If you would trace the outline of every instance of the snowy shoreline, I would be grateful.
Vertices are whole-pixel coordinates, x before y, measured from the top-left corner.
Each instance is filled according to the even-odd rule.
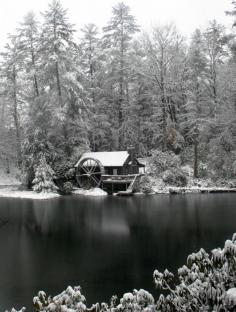
[[[0,198],[12,198],[40,200],[46,200],[60,197],[61,196],[57,193],[51,192],[47,193],[45,192],[39,193],[29,190],[19,190],[18,187],[20,186],[1,186],[0,191]]]
[[[137,192],[132,195],[154,195],[163,194],[167,195],[184,194],[198,194],[203,193],[207,194],[212,193],[236,193],[236,188],[218,187],[176,187],[172,187],[168,186],[160,189],[156,188],[150,193],[146,194],[142,192]],[[0,198],[15,198],[24,199],[41,200],[45,200],[57,198],[61,197],[61,195],[57,193],[52,192],[46,193],[47,192],[41,193],[37,193],[33,191],[29,190],[18,190],[19,185],[17,186],[0,186]],[[83,196],[96,197],[107,196],[108,194],[101,189],[97,188],[92,190],[85,190],[77,189],[72,192],[72,196]]]
[[[173,187],[168,187],[168,189],[166,190],[155,190],[155,193],[153,194],[172,194],[170,195],[179,194],[183,194],[204,193],[236,193],[236,188],[218,187],[207,187],[209,188],[203,187],[204,188],[196,187]]]

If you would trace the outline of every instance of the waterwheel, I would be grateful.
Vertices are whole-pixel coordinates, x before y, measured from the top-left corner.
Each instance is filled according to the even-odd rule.
[[[85,158],[81,160],[77,166],[76,175],[77,182],[80,187],[84,189],[89,189],[97,187],[99,187],[102,181],[102,176],[104,173],[104,168],[100,161],[97,160],[92,158]]]

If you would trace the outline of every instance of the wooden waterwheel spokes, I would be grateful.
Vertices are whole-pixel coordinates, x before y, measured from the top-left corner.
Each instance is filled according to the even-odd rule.
[[[102,174],[104,173],[104,169],[102,165],[98,160],[91,158],[86,158],[81,160],[77,167],[76,176],[77,181],[80,187],[85,189],[89,189],[100,186],[102,179]]]

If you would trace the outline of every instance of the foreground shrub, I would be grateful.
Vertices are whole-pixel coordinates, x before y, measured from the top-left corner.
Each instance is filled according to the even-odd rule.
[[[101,305],[97,304],[92,305],[89,309],[86,305],[86,298],[82,295],[80,287],[74,287],[73,289],[70,285],[67,289],[60,294],[54,297],[47,296],[44,291],[40,291],[37,296],[33,298],[34,307],[36,312],[77,312],[92,311],[96,312],[101,311],[107,312],[112,310],[114,312],[142,311],[154,311],[155,308],[154,303],[154,299],[152,295],[148,292],[142,289],[138,290],[134,290],[133,293],[125,293],[118,304],[116,295],[112,297],[110,304],[102,303]]]
[[[187,178],[185,174],[182,170],[178,169],[173,170],[173,169],[171,170],[166,170],[163,174],[163,181],[168,184],[171,185],[179,187],[183,187],[187,185]]]
[[[54,297],[47,296],[45,292],[41,291],[38,294],[38,295],[33,298],[33,302],[35,309],[36,312],[42,311],[46,312],[58,312],[56,311],[73,312],[80,311],[82,312],[86,310],[85,299],[81,292],[81,288],[79,286],[77,287],[72,288],[71,286],[68,286],[67,289],[60,294]]]
[[[236,238],[235,233],[232,240],[227,240],[223,249],[213,249],[210,255],[203,249],[196,253],[190,254],[187,260],[187,264],[178,270],[178,284],[173,274],[167,270],[162,273],[157,270],[154,273],[154,278],[156,286],[162,290],[168,291],[167,295],[161,294],[157,303],[157,309],[164,312],[185,311],[191,311],[195,312],[204,311],[222,311],[236,311]]]
[[[156,304],[152,295],[143,289],[135,290],[131,293],[127,293],[118,301],[116,296],[112,297],[110,303],[94,304],[89,309],[86,305],[86,300],[79,287],[69,287],[60,294],[54,297],[48,296],[41,290],[37,296],[33,298],[35,312],[128,312],[211,312],[231,312],[236,311],[236,234],[234,234],[232,240],[227,240],[223,249],[218,248],[214,250],[209,254],[203,249],[188,256],[186,265],[178,269],[177,278],[166,269],[164,272],[154,271],[154,280],[157,288],[163,291]],[[24,308],[18,312],[25,312]],[[17,312],[15,309],[10,312]]]

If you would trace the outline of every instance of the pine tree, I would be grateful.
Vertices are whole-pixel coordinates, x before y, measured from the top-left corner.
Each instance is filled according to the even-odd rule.
[[[22,60],[21,56],[19,52],[19,44],[17,36],[9,36],[9,41],[5,47],[5,52],[1,54],[3,59],[1,66],[1,73],[5,80],[5,88],[7,96],[11,103],[11,112],[13,119],[15,130],[16,145],[16,149],[17,163],[20,169],[22,162],[22,148],[21,144],[22,140],[21,132],[20,117],[19,111],[20,91],[20,80],[19,75],[22,69]]]
[[[110,59],[108,65],[110,68],[110,73],[109,78],[113,91],[117,92],[114,98],[114,103],[117,107],[116,111],[118,132],[120,132],[122,126],[124,114],[123,115],[124,106],[128,106],[128,70],[130,66],[128,58],[128,52],[132,38],[135,33],[139,31],[139,28],[134,17],[130,13],[130,8],[122,2],[113,7],[113,15],[109,22],[107,26],[103,28],[104,34],[104,45],[107,49]],[[119,133],[119,147],[120,149],[123,145],[121,133]]]
[[[198,147],[202,136],[204,131],[204,125],[206,125],[207,107],[206,103],[209,101],[205,82],[207,73],[207,59],[204,52],[204,42],[203,37],[201,32],[197,29],[194,33],[190,45],[188,57],[189,72],[188,89],[187,102],[185,106],[186,110],[182,116],[182,127],[186,137],[189,144],[193,145],[194,149],[193,156],[193,172],[194,177],[198,177],[199,157]]]
[[[57,188],[54,183],[53,180],[55,177],[55,173],[47,162],[45,156],[42,154],[40,159],[39,162],[38,166],[36,166],[35,171],[35,177],[33,181],[33,190],[39,193],[42,192],[52,192],[57,190]]]
[[[44,65],[43,66],[47,76],[44,78],[48,81],[51,88],[56,88],[57,92],[58,100],[59,107],[62,107],[64,103],[63,96],[63,75],[67,70],[68,65],[71,61],[71,55],[74,51],[75,45],[73,39],[73,35],[75,31],[72,24],[68,23],[67,10],[63,9],[61,4],[58,0],[53,0],[49,5],[49,7],[47,11],[43,13],[44,21],[42,28],[41,45],[41,58]]]
[[[19,48],[19,53],[21,53],[24,63],[24,67],[27,74],[29,80],[32,81],[33,89],[33,93],[35,96],[39,96],[39,76],[38,72],[39,68],[38,64],[39,58],[39,24],[33,12],[29,12],[25,17],[23,23],[20,24],[20,28],[18,28]]]
[[[216,118],[217,110],[219,107],[220,96],[218,92],[218,77],[219,67],[223,62],[228,53],[227,48],[227,44],[229,37],[225,35],[225,31],[224,27],[216,22],[216,20],[214,20],[209,23],[209,25],[204,33],[205,49],[205,54],[207,58],[208,62],[207,61],[208,73],[209,91],[212,101],[211,116]]]

